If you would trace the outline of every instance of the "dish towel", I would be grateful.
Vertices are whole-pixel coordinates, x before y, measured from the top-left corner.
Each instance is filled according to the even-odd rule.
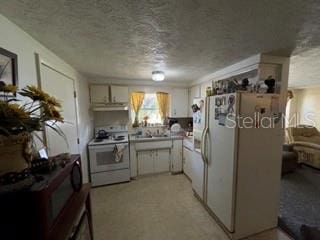
[[[115,162],[120,162],[122,158],[124,150],[126,145],[124,144],[116,144],[114,148],[113,153],[115,157]]]

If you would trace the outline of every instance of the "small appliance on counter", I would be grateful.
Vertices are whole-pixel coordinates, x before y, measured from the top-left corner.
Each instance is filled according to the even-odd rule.
[[[89,142],[88,146],[89,152],[89,157],[90,175],[92,186],[97,186],[130,181],[130,170],[129,153],[128,134],[128,130],[126,125],[109,125],[95,128],[95,138]]]
[[[181,125],[178,123],[174,123],[171,127],[170,129],[172,131],[170,132],[177,133],[181,131]]]
[[[176,132],[173,128],[172,130],[172,126],[178,126],[175,124],[179,124],[181,129],[178,131],[183,131],[186,133],[184,134],[188,136],[192,135],[193,129],[193,119],[190,117],[186,117],[184,118],[168,118],[169,126],[169,127],[171,130],[171,132]]]

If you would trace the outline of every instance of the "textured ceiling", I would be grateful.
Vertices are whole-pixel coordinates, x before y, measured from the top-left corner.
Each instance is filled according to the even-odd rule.
[[[164,70],[169,81],[192,81],[211,73],[220,68],[260,52],[269,52],[289,55],[293,52],[298,53],[320,45],[320,36],[317,28],[320,24],[319,1],[305,0],[165,0],[48,0],[1,0],[0,12],[81,72],[89,76],[94,76],[133,79],[150,79],[152,70]]]
[[[320,47],[318,48],[314,48],[310,50],[302,52],[299,54],[292,57],[291,60],[289,76],[289,81],[290,87],[295,88],[316,86],[320,86]]]

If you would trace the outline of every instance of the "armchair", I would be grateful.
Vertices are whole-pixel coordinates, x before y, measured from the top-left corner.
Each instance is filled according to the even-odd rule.
[[[290,144],[294,145],[294,149],[298,154],[298,163],[304,163],[310,166],[320,169],[320,133],[315,127],[306,125],[300,125],[296,127],[290,127],[286,129],[287,133],[287,138]]]

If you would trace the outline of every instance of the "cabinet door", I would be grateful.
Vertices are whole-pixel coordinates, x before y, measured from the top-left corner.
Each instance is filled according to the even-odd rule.
[[[170,170],[170,153],[169,149],[162,149],[160,150],[155,150],[154,153],[154,163],[155,171],[156,173],[163,172],[169,172]]]
[[[130,148],[129,146],[130,152],[130,165],[131,177],[133,178],[137,177],[138,171],[138,162],[137,153],[135,148],[135,144],[134,143],[130,143]]]
[[[188,111],[189,117],[192,117],[193,116],[193,112],[191,107],[193,103],[194,98],[199,98],[200,96],[200,85],[198,85],[191,87],[189,90],[189,94],[188,99],[189,97],[188,104]]]
[[[127,86],[111,86],[111,101],[114,102],[124,103],[128,102],[129,97],[128,88]]]
[[[138,153],[138,175],[140,175],[154,173],[154,166],[153,151],[141,151],[139,152]]]
[[[186,88],[174,88],[171,94],[171,107],[170,116],[173,117],[187,117],[188,115],[188,89]]]
[[[204,193],[204,187],[203,189],[204,183],[204,163],[202,159],[201,154],[196,151],[193,151],[192,153],[191,164],[191,169],[192,167],[191,173],[192,187],[195,192],[203,199]]]
[[[107,85],[90,85],[90,95],[91,103],[105,103],[109,102],[109,86]]]
[[[172,172],[181,172],[182,170],[182,160],[183,162],[182,156],[183,158],[182,149],[182,140],[174,140],[173,142],[172,157],[171,155],[172,163]]]
[[[183,171],[185,174],[186,175],[191,179],[192,178],[191,174],[192,174],[191,170],[192,172],[192,151],[189,149],[185,147],[183,149]]]

